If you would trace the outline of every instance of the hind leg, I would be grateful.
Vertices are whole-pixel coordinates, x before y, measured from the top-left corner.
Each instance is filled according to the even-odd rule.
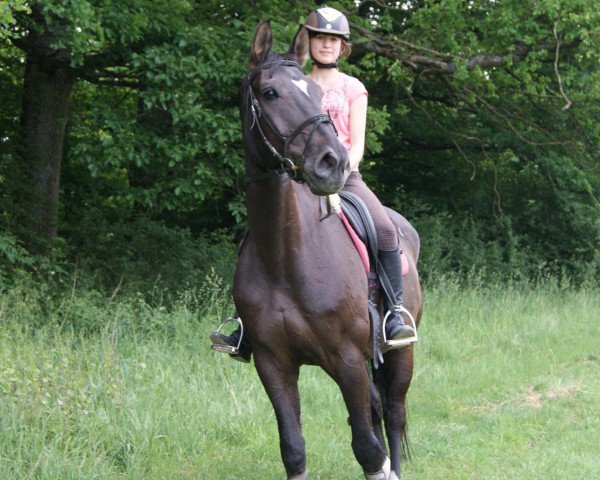
[[[274,408],[278,426],[281,456],[289,479],[306,479],[306,461],[305,442],[301,432],[300,417],[300,403],[298,387],[299,366],[281,359],[275,360],[272,356],[256,351],[255,356],[255,365],[260,378]]]
[[[386,453],[387,454],[386,444],[385,441],[383,427],[383,409],[382,404],[379,393],[376,386],[374,382],[371,382],[370,387],[371,395],[371,416],[373,428],[375,434],[380,444]]]
[[[412,379],[413,369],[413,352],[411,346],[402,350],[390,351],[385,356],[386,391],[384,395],[383,404],[384,419],[390,452],[392,475],[390,479],[401,478],[401,468],[403,444],[406,440],[406,396]]]
[[[387,414],[384,414],[386,419],[386,428],[388,440],[390,447],[390,454],[392,475],[389,480],[401,479],[402,443],[405,437],[406,417],[405,396],[404,398],[392,399],[390,402]]]

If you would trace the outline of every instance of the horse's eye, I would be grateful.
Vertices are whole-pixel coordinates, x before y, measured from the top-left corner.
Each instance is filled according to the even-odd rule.
[[[264,98],[267,100],[273,100],[279,97],[277,91],[272,88],[267,88],[263,93]]]

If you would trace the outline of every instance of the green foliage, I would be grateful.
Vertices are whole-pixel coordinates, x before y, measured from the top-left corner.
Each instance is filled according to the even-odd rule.
[[[361,171],[380,197],[410,218],[419,228],[423,244],[421,270],[427,280],[449,269],[461,276],[484,269],[504,278],[536,277],[551,273],[585,280],[597,275],[600,246],[599,163],[600,38],[597,34],[600,13],[593,3],[582,0],[505,1],[361,2],[346,0],[329,4],[346,11],[353,26],[354,53],[341,67],[362,80],[369,90],[367,152]],[[85,269],[110,291],[122,278],[134,285],[160,283],[173,289],[198,280],[207,271],[210,253],[199,253],[197,245],[233,252],[245,226],[243,155],[238,110],[240,84],[246,73],[250,40],[259,19],[272,18],[276,50],[285,50],[309,10],[305,3],[278,1],[170,1],[128,0],[121,2],[58,0],[1,2],[0,8],[0,94],[0,227],[4,232],[2,278],[6,284],[43,261],[29,258],[15,238],[22,238],[27,176],[20,177],[19,136],[27,32],[49,33],[53,41],[46,60],[67,63],[78,79],[72,94],[62,169],[58,249],[45,271]],[[220,276],[229,279],[235,255],[228,253],[217,267]],[[174,245],[181,243],[184,255],[178,256]],[[356,26],[366,28],[370,36],[362,35]]]
[[[81,244],[78,250],[77,267],[81,271],[79,276],[88,281],[93,280],[91,287],[105,285],[107,289],[123,290],[127,292],[145,291],[151,296],[155,290],[164,291],[165,301],[170,301],[174,295],[195,285],[200,285],[206,276],[211,272],[229,282],[233,276],[233,269],[237,255],[235,243],[230,233],[219,231],[194,236],[188,229],[169,227],[162,223],[142,217],[100,226],[88,225],[87,238],[81,240]]]
[[[0,232],[0,291],[21,284],[37,287],[44,283],[49,287],[63,287],[62,281],[67,277],[65,258],[60,255],[61,249],[57,244],[54,249],[55,257],[51,258],[39,255],[33,255],[24,248],[15,237],[8,233]]]
[[[15,29],[16,22],[15,16],[21,12],[30,12],[30,7],[26,0],[3,0],[0,4],[0,40],[18,35]]]
[[[598,114],[598,35],[589,36],[599,13],[584,2],[538,2],[533,6],[525,2],[465,2],[450,0],[407,5],[400,9],[380,7],[369,12],[370,17],[383,19],[373,30],[383,42],[398,39],[416,46],[398,45],[406,54],[429,55],[453,67],[452,75],[436,72],[435,67],[411,68],[388,55],[384,70],[366,74],[372,96],[392,113],[382,151],[366,158],[367,178],[383,200],[407,215],[420,229],[423,245],[422,269],[426,276],[449,269],[460,274],[485,267],[505,278],[512,276],[569,275],[591,278],[587,272],[598,272],[600,202],[598,176],[593,173],[598,167],[598,122],[587,123]],[[486,55],[506,56],[506,64],[470,67],[470,62]],[[372,68],[376,64],[367,53],[360,61]],[[564,111],[567,99],[573,104]]]
[[[420,262],[422,279],[426,286],[434,284],[439,277],[450,276],[467,284],[474,280],[478,282],[507,283],[518,280],[541,278],[550,273],[551,268],[541,258],[531,254],[526,243],[512,233],[511,229],[485,229],[470,218],[454,217],[448,214],[434,214],[421,217],[416,223],[422,241]]]

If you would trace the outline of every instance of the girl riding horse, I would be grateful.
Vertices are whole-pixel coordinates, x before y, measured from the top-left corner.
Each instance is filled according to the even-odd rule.
[[[347,58],[351,51],[349,23],[344,14],[332,8],[324,7],[310,13],[304,25],[308,31],[310,40],[310,56],[312,60],[312,71],[308,76],[320,86],[323,94],[321,100],[321,110],[330,116],[337,130],[339,140],[348,151],[351,171],[343,189],[357,195],[367,207],[373,220],[379,244],[378,258],[390,282],[394,299],[390,300],[384,296],[389,314],[385,324],[385,335],[393,349],[394,340],[405,340],[398,345],[404,346],[417,340],[414,328],[404,322],[402,271],[401,255],[397,230],[380,201],[363,180],[358,168],[364,154],[368,96],[367,90],[359,80],[339,71],[338,66],[340,58]],[[233,358],[248,363],[251,355],[251,345],[242,335],[241,326],[229,335],[225,335],[220,332],[213,332],[210,337],[213,345],[225,347],[216,351],[231,352],[227,347],[235,349],[235,353],[229,353]]]

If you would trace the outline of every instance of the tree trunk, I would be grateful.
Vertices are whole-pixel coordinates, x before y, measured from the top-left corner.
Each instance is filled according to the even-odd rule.
[[[26,220],[30,247],[39,250],[39,240],[49,240],[57,236],[61,165],[66,125],[68,120],[70,99],[76,77],[65,60],[64,53],[52,49],[53,36],[46,34],[38,34],[31,32],[28,40],[29,44],[24,83],[24,93],[21,126],[22,152],[29,190],[26,211]]]

